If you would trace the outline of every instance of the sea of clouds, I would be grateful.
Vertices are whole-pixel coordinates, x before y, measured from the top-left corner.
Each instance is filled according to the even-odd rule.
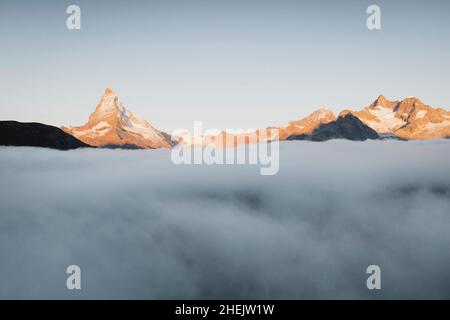
[[[376,298],[450,298],[450,140],[429,142],[373,141],[367,142],[334,141],[321,143],[292,141],[280,143],[280,170],[276,176],[260,176],[258,165],[173,165],[168,150],[91,150],[59,151],[35,148],[0,147],[0,298],[123,298],[127,299],[192,298],[286,298],[290,299],[311,298]],[[72,263],[81,267],[81,290],[67,290],[65,269]],[[366,267],[373,264],[381,267],[381,290],[368,291]]]

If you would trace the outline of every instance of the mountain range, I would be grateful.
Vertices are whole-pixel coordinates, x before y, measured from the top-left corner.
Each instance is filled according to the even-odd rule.
[[[249,133],[237,133],[222,131],[216,135],[194,136],[189,133],[181,135],[173,135],[156,129],[146,121],[141,119],[124,107],[123,103],[112,89],[106,88],[95,109],[83,126],[63,126],[59,128],[36,123],[23,123],[12,121],[0,121],[0,145],[38,146],[62,149],[69,149],[81,147],[90,147],[141,149],[170,148],[177,144],[223,147],[227,141],[232,141],[232,146],[242,143],[249,143],[248,137]],[[434,108],[413,97],[408,97],[402,100],[389,100],[381,94],[374,102],[358,111],[345,109],[336,116],[329,108],[320,108],[303,119],[292,121],[282,126],[273,126],[253,131],[259,142],[277,139],[282,140],[298,140],[325,141],[331,139],[346,139],[359,141],[390,138],[405,140],[422,140],[442,138],[450,138],[450,112],[442,108]],[[272,135],[275,128],[278,133],[276,136]]]
[[[351,114],[357,117],[367,125],[382,134],[392,134],[400,138],[408,140],[423,140],[437,138],[446,138],[450,137],[450,112],[442,108],[434,108],[425,104],[417,98],[413,97],[408,97],[400,101],[391,101],[380,95],[372,104],[359,111],[343,110],[340,115]]]
[[[409,97],[399,101],[391,101],[381,95],[368,106],[359,111],[345,109],[337,116],[328,108],[320,108],[304,118],[290,122],[282,126],[274,126],[254,131],[259,142],[271,140],[267,136],[271,129],[278,129],[278,140],[299,140],[322,141],[333,139],[345,139],[359,141],[370,139],[426,140],[431,139],[450,138],[450,112],[442,108],[434,108],[425,104],[415,97]],[[222,131],[218,137],[209,135],[187,139],[180,137],[181,141],[188,144],[192,141],[200,141],[202,145],[209,145],[222,146],[227,136],[234,136],[234,139],[230,139],[236,146],[236,141],[247,141],[241,136],[248,136],[248,133],[236,134]]]

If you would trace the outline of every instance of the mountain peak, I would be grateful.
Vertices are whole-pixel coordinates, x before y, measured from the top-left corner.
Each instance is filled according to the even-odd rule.
[[[329,118],[333,120],[335,119],[335,116],[332,110],[331,110],[327,107],[322,107],[316,110],[308,116],[314,119],[319,119],[317,120]]]
[[[424,103],[418,98],[413,96],[409,96],[405,98],[401,101],[401,103],[418,104],[422,105]]]
[[[112,95],[116,95],[116,94],[113,89],[112,89],[108,87],[106,89],[105,87],[104,94],[105,96]]]
[[[399,102],[395,100],[390,100],[386,98],[383,94],[380,94],[376,99],[369,107],[370,108],[383,107],[388,108],[392,108]]]
[[[363,141],[369,139],[378,139],[379,137],[375,130],[366,125],[357,117],[350,113],[344,115],[340,115],[337,119],[320,125],[310,133],[294,134],[287,137],[287,140],[301,140],[324,141],[332,139],[345,139],[357,141]]]
[[[122,102],[116,94],[111,88],[106,88],[103,95],[100,99],[94,112],[89,116],[89,120],[85,125],[78,127],[63,127],[63,130],[89,145],[98,146],[131,147],[130,146],[138,148],[149,148],[170,147],[173,143],[164,133],[154,128],[147,122],[139,118],[124,107]]]
[[[112,113],[118,114],[123,113],[124,110],[122,102],[114,91],[110,88],[105,88],[103,97],[101,96],[100,100],[94,112],[90,117],[90,122],[96,122],[100,121],[105,118],[106,114],[114,114]]]
[[[450,112],[443,109],[435,109],[430,106],[425,104],[419,99],[413,96],[407,97],[399,101],[391,101],[380,95],[371,105],[359,111],[349,111],[345,110],[340,113],[340,117],[350,113],[357,117],[368,126],[381,134],[394,134],[404,139],[413,139],[444,138],[450,135]]]
[[[318,108],[315,112],[328,113],[333,113],[331,109],[327,107],[322,107]]]

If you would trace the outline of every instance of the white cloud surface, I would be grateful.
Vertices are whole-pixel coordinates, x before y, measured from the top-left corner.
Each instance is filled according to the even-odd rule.
[[[124,298],[128,299],[177,298],[429,298],[450,298],[450,141],[422,142],[375,141],[365,142],[332,141],[323,143],[285,142],[280,145],[280,172],[274,176],[259,176],[259,166],[176,166],[171,163],[169,150],[126,151],[122,150],[78,150],[65,152],[34,148],[0,147],[0,298]],[[82,272],[82,288],[79,292],[66,290],[66,267],[72,264],[80,265]],[[366,287],[366,267],[372,264],[380,265],[382,274],[382,291],[369,291]]]

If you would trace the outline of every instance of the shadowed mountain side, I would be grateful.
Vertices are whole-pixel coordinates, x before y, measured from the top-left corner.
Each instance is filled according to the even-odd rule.
[[[334,139],[346,139],[356,141],[364,141],[368,139],[379,139],[377,132],[366,125],[356,117],[350,114],[343,116],[341,116],[335,121],[320,125],[317,129],[315,129],[311,135],[304,134],[298,135],[292,135],[287,138],[287,140],[300,140],[323,141]]]
[[[0,145],[13,146],[23,146],[44,147],[62,150],[67,150],[85,147],[92,147],[80,141],[71,135],[56,127],[39,123],[23,123],[15,121],[0,121]]]

